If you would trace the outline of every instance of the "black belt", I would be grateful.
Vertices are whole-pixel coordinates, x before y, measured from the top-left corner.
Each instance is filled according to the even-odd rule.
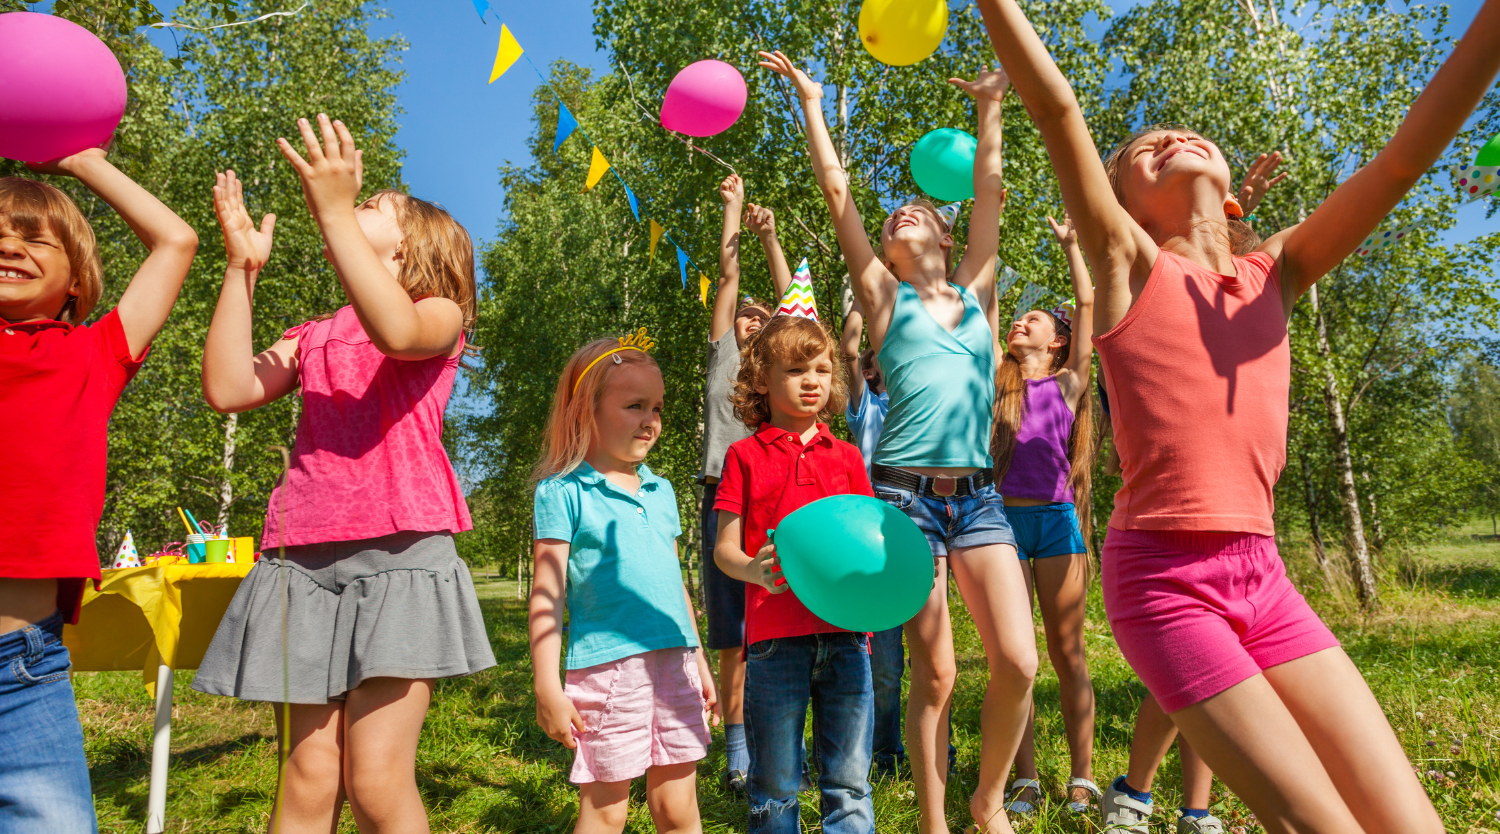
[[[993,483],[993,472],[989,469],[981,469],[967,476],[929,476],[890,466],[873,464],[871,474],[873,483],[886,484],[929,497],[968,497]]]

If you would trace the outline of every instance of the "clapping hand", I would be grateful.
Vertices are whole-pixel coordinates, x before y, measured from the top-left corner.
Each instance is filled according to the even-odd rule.
[[[298,126],[308,155],[305,160],[287,139],[279,137],[277,141],[282,154],[294,167],[301,178],[306,201],[315,218],[334,210],[353,210],[362,186],[362,151],[357,150],[351,133],[341,121],[331,121],[325,113],[317,116],[322,144],[307,119],[298,119]]]
[[[269,260],[276,217],[273,213],[265,215],[257,231],[245,207],[243,197],[243,185],[232,169],[218,174],[213,191],[215,211],[224,236],[228,268],[242,270],[248,273],[258,273]]]

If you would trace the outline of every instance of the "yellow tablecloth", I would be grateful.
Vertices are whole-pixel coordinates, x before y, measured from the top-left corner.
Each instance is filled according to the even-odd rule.
[[[103,571],[99,591],[87,584],[78,625],[65,626],[63,638],[76,671],[111,671],[141,669],[148,693],[154,698],[158,664],[163,663],[173,669],[197,669],[228,605],[253,562],[182,564]]]

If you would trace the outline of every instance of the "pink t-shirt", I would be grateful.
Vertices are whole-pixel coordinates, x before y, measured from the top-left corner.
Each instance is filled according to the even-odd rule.
[[[405,531],[460,532],[473,527],[455,472],[442,444],[443,417],[461,357],[436,357],[419,361],[402,361],[382,355],[365,332],[351,306],[345,306],[332,319],[303,323],[285,334],[298,339],[302,409],[287,480],[272,491],[263,537],[262,548],[367,539]]]
[[[1106,381],[1115,441],[1120,456],[1124,486],[1117,492],[1110,526],[1119,529],[1221,531],[1273,535],[1273,488],[1285,466],[1289,405],[1290,360],[1287,325],[1279,280],[1271,257],[1262,253],[1234,259],[1236,277],[1220,275],[1162,249],[1138,300],[1118,325],[1095,339]]]

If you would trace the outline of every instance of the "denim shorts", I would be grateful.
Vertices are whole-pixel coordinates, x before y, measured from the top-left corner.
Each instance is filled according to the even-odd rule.
[[[904,513],[915,522],[925,535],[935,556],[946,556],[951,550],[1001,544],[1016,545],[1016,539],[1006,515],[1002,498],[992,485],[986,485],[971,495],[960,497],[930,497],[877,481],[873,485],[874,495]],[[923,477],[923,488],[931,479]]]
[[[1087,552],[1074,504],[1065,502],[1031,506],[1006,506],[1005,510],[1016,537],[1019,559],[1033,559]]]

